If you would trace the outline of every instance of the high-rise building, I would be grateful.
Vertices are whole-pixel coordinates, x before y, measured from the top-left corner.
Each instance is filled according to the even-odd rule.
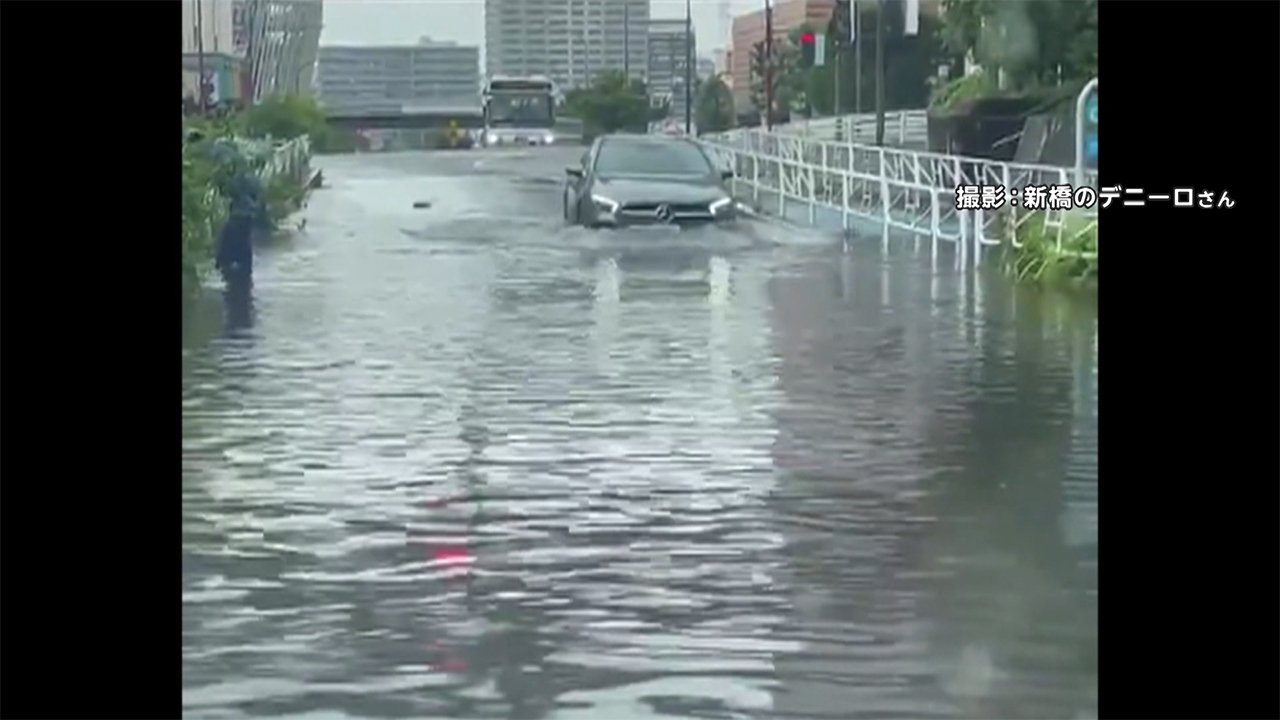
[[[480,107],[479,47],[458,45],[450,42],[437,42],[424,38],[418,44],[397,46],[325,46],[320,48],[318,93],[321,101],[327,108],[373,112],[381,110],[398,111],[407,106],[457,109]]]
[[[314,87],[319,41],[323,20],[323,0],[231,0],[231,4],[237,8],[235,32],[249,66],[249,85],[255,102],[277,94],[310,94]],[[228,0],[212,0],[222,5]],[[211,0],[201,0],[208,5]]]
[[[683,19],[654,20],[649,23],[648,40],[647,86],[651,97],[670,101],[671,116],[678,119],[684,117],[686,66],[690,57],[696,58],[696,35]],[[696,71],[690,74],[696,77]]]
[[[593,78],[605,70],[627,70],[632,78],[643,79],[646,70],[649,17],[649,0],[485,0],[485,50],[487,75],[542,75],[550,78],[563,90],[588,85]]]

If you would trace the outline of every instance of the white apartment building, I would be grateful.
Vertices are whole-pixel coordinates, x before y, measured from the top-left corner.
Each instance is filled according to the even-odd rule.
[[[599,73],[606,70],[627,71],[634,79],[645,79],[648,53],[649,0],[485,0],[485,50],[487,75],[542,75],[550,77],[563,91],[586,85]]]

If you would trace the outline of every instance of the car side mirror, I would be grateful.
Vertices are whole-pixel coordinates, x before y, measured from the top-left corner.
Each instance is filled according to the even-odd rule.
[[[584,175],[583,169],[579,167],[570,166],[565,169],[567,177],[574,179],[582,179]]]
[[[722,180],[732,180],[735,176],[735,172],[732,170],[722,170],[720,173]]]

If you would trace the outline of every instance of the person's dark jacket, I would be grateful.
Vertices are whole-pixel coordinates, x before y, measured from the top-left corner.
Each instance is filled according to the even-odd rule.
[[[230,204],[228,218],[220,235],[216,262],[219,269],[225,274],[233,272],[252,273],[252,238],[255,225],[259,223],[265,212],[265,201],[261,182],[253,172],[242,172],[233,176],[223,189]]]

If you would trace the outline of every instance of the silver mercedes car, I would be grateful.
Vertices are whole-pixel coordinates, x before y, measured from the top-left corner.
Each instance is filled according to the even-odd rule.
[[[690,139],[651,135],[608,135],[597,139],[576,165],[566,168],[567,181],[564,193],[564,216],[567,223],[596,228],[612,228],[648,225],[717,225],[733,223],[737,215],[736,205],[724,185],[734,173],[719,170],[697,144]]]

